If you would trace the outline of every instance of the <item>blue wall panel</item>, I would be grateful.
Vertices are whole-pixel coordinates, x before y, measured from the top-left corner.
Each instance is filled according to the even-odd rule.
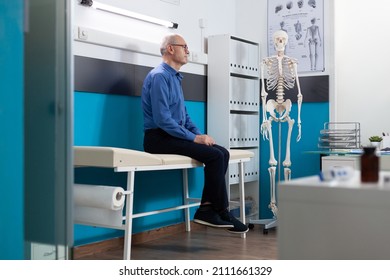
[[[23,174],[23,115],[23,26],[23,0],[17,0],[15,1],[0,1],[0,96],[0,128],[1,132],[0,143],[0,253],[0,259],[10,259],[14,260],[24,259],[24,245],[23,190],[23,185],[24,181]]]

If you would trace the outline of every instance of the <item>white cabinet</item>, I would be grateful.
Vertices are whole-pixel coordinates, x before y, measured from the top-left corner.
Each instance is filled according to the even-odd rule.
[[[348,166],[352,167],[356,170],[360,170],[360,155],[333,155],[329,156],[323,156],[321,159],[321,169],[324,170],[329,169],[332,167]],[[390,171],[390,155],[386,154],[380,156],[379,161],[380,159],[380,170],[385,171]]]
[[[352,260],[360,259],[365,260],[371,259],[376,260],[382,259],[389,260],[390,256],[390,244],[389,240],[390,232],[390,186],[389,182],[390,172],[381,171],[379,183],[360,183],[360,171],[355,171],[354,176],[346,181],[321,182],[318,176],[314,176],[284,181],[279,184],[278,245],[278,257],[283,260],[309,260],[313,259],[326,260],[339,260],[343,259]]]
[[[347,156],[323,156],[321,159],[321,169],[324,170],[330,169],[333,167],[338,167],[347,166],[351,167],[355,170],[360,170],[360,156],[356,155],[351,155]]]
[[[259,60],[259,45],[260,44],[226,34],[209,36],[208,41],[208,85],[207,108],[207,133],[213,137],[218,143],[228,149],[247,149],[254,152],[255,156],[251,161],[245,164],[244,171],[245,193],[252,206],[251,214],[255,214],[258,208],[259,190],[259,108],[260,103]],[[238,171],[236,166],[232,165],[228,169],[227,179],[229,183],[229,193],[232,200],[238,197]]]

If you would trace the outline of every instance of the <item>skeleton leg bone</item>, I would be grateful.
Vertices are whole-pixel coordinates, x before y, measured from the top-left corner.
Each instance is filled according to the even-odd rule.
[[[290,167],[291,165],[291,158],[290,160],[291,154],[290,149],[291,143],[291,139],[292,129],[295,122],[295,120],[291,119],[289,116],[285,119],[287,119],[288,125],[288,132],[286,144],[286,154],[285,159],[283,162],[283,166],[286,167]]]
[[[273,142],[272,129],[272,120],[271,118],[267,120],[268,125],[267,127],[268,133],[270,153],[269,164],[272,167],[277,165],[277,162],[275,158]]]
[[[286,181],[291,180],[291,169],[286,167],[285,169],[284,167],[284,178]]]
[[[272,166],[268,168],[268,169],[270,177],[270,202],[269,207],[273,213],[275,220],[277,216],[276,193],[276,179],[275,181],[276,175],[276,167],[274,166]]]

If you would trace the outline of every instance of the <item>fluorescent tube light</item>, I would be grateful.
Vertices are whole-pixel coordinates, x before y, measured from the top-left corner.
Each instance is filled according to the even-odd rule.
[[[155,24],[164,26],[170,28],[176,29],[178,28],[178,24],[173,22],[156,18],[137,13],[133,12],[123,9],[100,3],[96,1],[88,0],[82,0],[80,3],[81,5],[86,6],[112,13],[128,17]]]

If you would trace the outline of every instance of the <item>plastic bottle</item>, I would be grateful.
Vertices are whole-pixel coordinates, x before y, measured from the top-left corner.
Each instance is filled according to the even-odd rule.
[[[363,153],[361,157],[361,182],[378,182],[379,178],[379,158],[376,154],[376,147],[364,147],[363,149]]]

